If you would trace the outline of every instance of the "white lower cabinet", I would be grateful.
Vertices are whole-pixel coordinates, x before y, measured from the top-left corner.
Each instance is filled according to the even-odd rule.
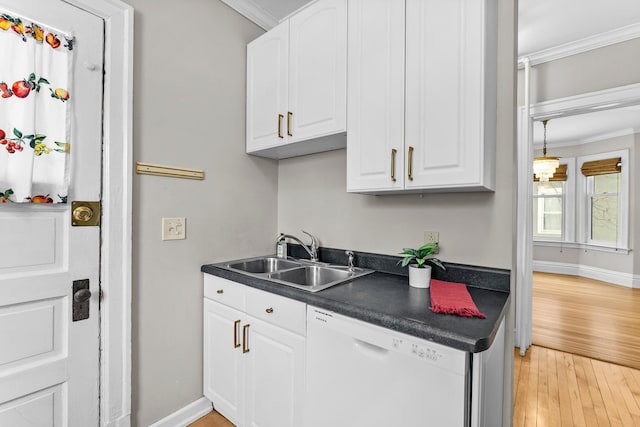
[[[268,427],[301,427],[304,404],[305,340],[304,336],[306,304],[258,290],[224,279],[205,274],[204,325],[204,395],[213,402],[215,409],[237,426]]]

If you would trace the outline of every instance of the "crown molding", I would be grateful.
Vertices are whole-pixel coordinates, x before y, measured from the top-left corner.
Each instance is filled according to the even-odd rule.
[[[525,57],[529,59],[531,66],[533,66],[596,49],[640,37],[640,23],[636,23],[610,31],[591,36],[578,40],[535,52],[519,57],[518,66],[519,69],[525,68],[523,60]]]
[[[276,26],[279,22],[275,17],[256,4],[253,0],[223,0],[221,1],[230,7],[265,30],[267,31]]]

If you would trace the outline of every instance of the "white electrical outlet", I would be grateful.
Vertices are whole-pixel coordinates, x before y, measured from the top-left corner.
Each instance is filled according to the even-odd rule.
[[[175,240],[186,239],[186,218],[182,217],[183,218],[162,218],[162,240]]]
[[[438,243],[439,241],[439,232],[429,231],[425,231],[424,234],[424,240],[425,244],[430,243]]]

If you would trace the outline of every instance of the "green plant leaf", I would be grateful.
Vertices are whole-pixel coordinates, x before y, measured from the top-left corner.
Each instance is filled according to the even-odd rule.
[[[446,269],[440,260],[436,258],[430,258],[426,260],[432,263],[440,268],[444,270],[446,270]]]
[[[46,79],[42,77],[41,76],[38,80],[38,84],[50,84],[50,82]]]
[[[36,77],[34,72],[29,75],[28,81],[30,82],[34,82]]]
[[[16,137],[21,139],[23,135],[21,131],[20,131],[16,128],[14,128],[13,132]]]

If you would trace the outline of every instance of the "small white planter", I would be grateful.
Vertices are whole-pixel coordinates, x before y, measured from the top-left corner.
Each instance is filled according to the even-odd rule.
[[[409,285],[416,288],[429,288],[430,284],[432,266],[426,266],[423,268],[419,268],[413,265],[409,265]]]

